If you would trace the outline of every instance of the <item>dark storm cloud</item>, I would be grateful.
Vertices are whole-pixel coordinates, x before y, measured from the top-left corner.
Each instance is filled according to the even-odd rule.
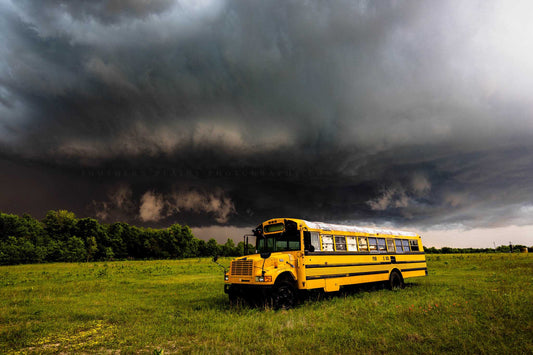
[[[174,0],[153,0],[149,1],[139,0],[132,0],[126,1],[120,0],[98,1],[74,1],[52,0],[44,0],[36,4],[32,1],[22,0],[18,2],[19,8],[32,17],[40,19],[40,22],[50,22],[56,20],[65,15],[77,21],[95,21],[107,25],[111,25],[119,23],[122,21],[130,21],[133,19],[145,19],[151,15],[158,15],[171,8],[174,4]]]
[[[311,1],[111,1],[5,1],[0,3],[0,142],[4,158],[41,164],[66,173],[82,172],[80,179],[101,191],[100,196],[80,195],[90,212],[105,220],[128,219],[144,223],[165,223],[176,218],[191,224],[227,223],[241,226],[254,225],[258,220],[283,215],[330,221],[384,221],[421,226],[528,224],[531,210],[532,132],[533,46],[528,1],[514,3],[473,1],[469,3],[401,1]],[[56,186],[57,201],[69,193]],[[70,208],[56,203],[48,208]]]

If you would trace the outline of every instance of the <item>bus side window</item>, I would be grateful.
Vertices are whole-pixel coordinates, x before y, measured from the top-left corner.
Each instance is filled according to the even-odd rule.
[[[395,239],[396,251],[398,253],[403,253],[402,242],[400,239]]]
[[[369,237],[371,238],[368,238],[368,241],[370,252],[376,252],[378,251],[377,244],[377,239],[373,237]]]
[[[387,253],[386,242],[385,238],[378,238],[378,251],[381,253]]]
[[[299,250],[300,248],[300,241],[289,240],[288,245],[288,249],[286,250]]]
[[[357,237],[359,246],[359,250],[362,251],[368,251],[368,245],[366,237]]]
[[[276,246],[275,251],[279,251],[288,250],[288,244],[287,240],[277,240],[276,242]]]
[[[335,241],[335,250],[338,251],[346,251],[346,241],[344,236],[336,236],[334,237]]]
[[[330,235],[322,235],[322,251],[334,251],[333,242],[333,237]]]
[[[357,251],[357,241],[356,237],[352,236],[348,236],[346,237],[347,249],[349,251]]]
[[[413,239],[409,241],[410,243],[411,251],[419,251],[418,240],[415,240]]]
[[[304,250],[309,251],[311,248],[311,236],[310,232],[306,231],[303,232],[304,238]]]
[[[389,238],[387,240],[387,248],[388,252],[395,252],[394,240]]]
[[[314,248],[315,251],[319,251],[320,250],[320,246],[319,233],[317,232],[310,232],[311,236],[311,244]]]
[[[266,243],[267,241],[266,245],[266,249],[270,251],[275,251],[274,248],[274,238],[270,237],[272,238],[267,238]]]
[[[402,242],[404,252],[408,252],[409,250],[409,241],[405,239],[403,239]]]

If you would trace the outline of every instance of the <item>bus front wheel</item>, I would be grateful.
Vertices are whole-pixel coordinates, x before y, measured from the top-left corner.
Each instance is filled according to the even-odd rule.
[[[272,291],[271,298],[271,304],[274,309],[289,309],[294,307],[296,302],[296,290],[293,284],[287,281],[283,281],[275,285]]]
[[[391,290],[404,288],[405,285],[402,277],[400,273],[396,270],[395,270],[391,272],[388,285]]]
[[[238,303],[239,299],[238,294],[234,291],[230,291],[228,294],[229,298],[229,302],[231,306],[235,306]]]

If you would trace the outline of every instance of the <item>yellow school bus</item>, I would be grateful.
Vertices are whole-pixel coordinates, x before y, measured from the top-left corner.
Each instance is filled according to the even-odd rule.
[[[414,233],[395,230],[370,228],[314,222],[291,218],[276,218],[265,221],[254,229],[253,233],[256,238],[256,254],[248,255],[234,259],[225,275],[225,285],[224,290],[229,296],[231,303],[241,298],[251,302],[266,300],[275,308],[290,308],[295,304],[298,294],[308,290],[338,291],[343,286],[375,282],[385,282],[391,288],[403,288],[405,278],[424,276],[428,274],[425,255],[420,236]]]

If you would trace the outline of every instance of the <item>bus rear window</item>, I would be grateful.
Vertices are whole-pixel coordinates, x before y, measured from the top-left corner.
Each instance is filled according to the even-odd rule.
[[[411,240],[409,241],[410,243],[411,251],[419,251],[418,240]]]

